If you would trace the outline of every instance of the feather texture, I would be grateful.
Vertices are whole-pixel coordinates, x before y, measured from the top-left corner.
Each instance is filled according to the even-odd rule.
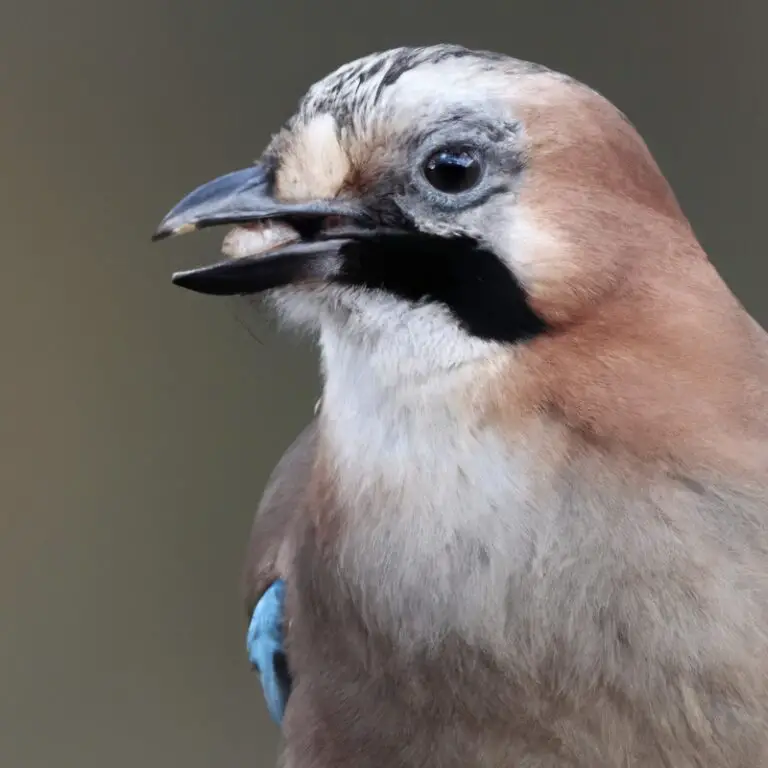
[[[473,236],[511,271],[547,330],[509,345],[471,335],[442,305],[352,285],[286,286],[270,296],[283,317],[318,332],[325,382],[318,416],[282,460],[270,481],[254,525],[246,576],[248,614],[274,579],[286,579],[287,654],[294,684],[284,723],[288,767],[452,766],[750,768],[768,763],[768,340],[713,269],[644,142],[623,115],[596,92],[564,76],[504,57],[438,46],[389,52],[347,65],[316,85],[268,150],[281,200],[348,195],[396,210],[423,233]],[[431,128],[438,137],[477,136],[489,144],[497,192],[464,207],[442,205],[409,171]]]

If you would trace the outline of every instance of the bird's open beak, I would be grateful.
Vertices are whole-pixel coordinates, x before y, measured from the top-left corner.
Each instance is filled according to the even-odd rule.
[[[267,220],[277,220],[292,227],[296,233],[295,240],[264,252],[174,274],[173,283],[196,292],[219,295],[253,294],[292,283],[330,279],[339,268],[341,250],[346,243],[371,237],[374,232],[371,219],[360,205],[339,200],[321,200],[298,203],[288,203],[277,200],[272,195],[270,174],[262,164],[230,173],[202,185],[183,198],[164,218],[152,238],[156,241],[208,227],[227,224],[250,225]],[[338,226],[328,227],[326,222],[338,222]]]

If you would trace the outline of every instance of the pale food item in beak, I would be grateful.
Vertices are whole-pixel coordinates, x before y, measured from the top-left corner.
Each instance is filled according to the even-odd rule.
[[[221,250],[222,254],[232,259],[237,259],[262,255],[290,243],[302,240],[298,231],[285,222],[273,219],[260,221],[235,227],[224,238]]]

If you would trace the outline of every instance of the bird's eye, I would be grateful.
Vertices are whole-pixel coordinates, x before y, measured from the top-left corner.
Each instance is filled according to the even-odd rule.
[[[470,148],[445,148],[437,151],[429,156],[423,167],[424,176],[431,186],[443,193],[456,194],[467,191],[476,185],[482,177],[483,165],[476,151]]]

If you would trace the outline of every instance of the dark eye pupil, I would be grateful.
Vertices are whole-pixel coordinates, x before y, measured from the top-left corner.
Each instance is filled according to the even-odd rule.
[[[440,150],[429,157],[424,167],[424,174],[427,180],[433,187],[442,192],[455,194],[468,190],[476,184],[480,178],[482,170],[481,162],[474,153],[468,150]]]

